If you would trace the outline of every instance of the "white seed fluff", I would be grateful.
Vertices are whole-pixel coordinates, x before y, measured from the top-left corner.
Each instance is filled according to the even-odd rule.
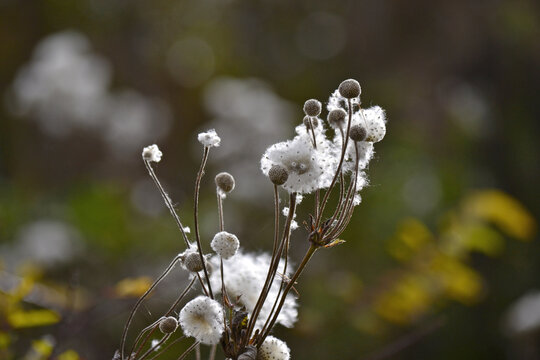
[[[220,146],[220,142],[221,140],[214,129],[211,129],[206,132],[200,133],[198,135],[198,140],[203,146],[208,147],[216,147]]]
[[[386,133],[386,124],[385,126],[386,119],[384,110],[378,106],[374,106],[367,109],[361,110],[361,115],[365,121],[367,134],[366,141],[373,142],[377,142],[381,141],[384,137]]]
[[[247,311],[251,313],[255,307],[267,275],[271,259],[268,254],[245,254],[239,251],[235,256],[223,262],[225,277],[225,287],[230,298],[238,298],[239,303],[245,306]],[[288,293],[282,309],[277,319],[277,323],[289,328],[293,326],[298,317],[297,300],[294,294]],[[275,300],[279,292],[282,278],[277,275],[271,286],[270,291],[257,320],[255,325],[255,329],[262,329],[264,324],[272,309]],[[221,279],[219,271],[213,271],[210,276],[212,289],[221,289]],[[219,268],[219,257],[213,257],[209,261],[214,267]],[[277,271],[282,275],[284,262],[282,258]],[[285,276],[290,277],[291,267],[290,260]]]
[[[228,259],[235,255],[238,249],[240,244],[238,238],[233,234],[229,233],[225,231],[223,231],[216,234],[211,242],[211,246],[214,251],[224,259]]]
[[[145,161],[154,162],[160,162],[160,161],[162,157],[162,152],[161,152],[156,144],[155,144],[148,146],[143,149],[142,156]]]
[[[277,338],[272,336],[268,336],[263,343],[258,351],[257,360],[290,360],[290,350],[285,342]]]
[[[186,304],[180,312],[179,319],[180,325],[185,335],[192,337],[204,344],[213,345],[218,343],[224,330],[223,315],[223,311],[221,305],[216,301],[204,296],[199,296]]]
[[[303,194],[310,193],[317,189],[328,187],[332,172],[334,162],[332,156],[328,156],[323,147],[314,149],[311,139],[307,134],[297,136],[292,140],[275,144],[269,147],[261,159],[261,170],[267,176],[272,166],[277,165],[284,167],[288,173],[287,181],[281,186],[288,191]]]

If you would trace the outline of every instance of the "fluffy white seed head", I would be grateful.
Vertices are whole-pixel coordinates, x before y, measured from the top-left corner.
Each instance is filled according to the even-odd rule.
[[[160,161],[162,157],[162,152],[161,152],[156,144],[155,144],[148,146],[143,149],[142,156],[145,161],[153,162],[157,162],[156,163]]]
[[[223,261],[225,286],[228,294],[231,299],[238,299],[240,305],[246,306],[246,311],[251,314],[256,304],[266,278],[271,259],[268,254],[245,254],[240,251],[234,257]],[[279,292],[282,277],[276,276],[271,286],[270,291],[255,324],[255,329],[261,330],[273,307],[274,302]],[[292,327],[296,321],[298,316],[297,305],[297,298],[290,292],[287,296],[282,309],[276,322],[286,327]],[[221,289],[221,279],[219,271],[214,271],[210,275],[212,289],[217,290]],[[215,256],[208,262],[219,269],[219,257]],[[278,271],[283,273],[284,260],[282,259],[279,265]],[[294,266],[288,266],[286,276],[291,276],[290,270]]]
[[[259,349],[257,356],[257,360],[290,360],[290,350],[285,342],[277,338],[272,336],[268,336],[263,343]]]
[[[286,181],[282,184],[283,188],[290,192],[294,192],[303,194],[310,193],[315,190],[328,186],[328,179],[332,177],[332,172],[333,158],[324,152],[325,147],[321,146],[316,149],[313,146],[310,138],[306,135],[298,135],[292,140],[275,144],[269,147],[266,151],[261,160],[261,170],[267,176],[273,175],[269,171],[275,166],[279,166],[285,169],[288,175]]]
[[[361,110],[361,115],[365,121],[367,134],[366,135],[366,141],[375,143],[381,141],[384,137],[386,133],[386,118],[384,110],[378,106],[374,106],[367,109]]]
[[[204,296],[199,296],[186,304],[180,312],[179,319],[180,325],[185,335],[192,337],[204,344],[213,345],[218,343],[224,330],[223,315],[223,311],[221,305],[216,301]]]
[[[198,140],[203,146],[208,147],[216,147],[220,146],[220,142],[221,140],[214,129],[211,129],[206,132],[199,133],[198,136]]]
[[[224,259],[228,259],[235,255],[239,247],[239,241],[237,237],[233,234],[229,233],[225,231],[223,231],[216,234],[211,242],[211,246],[214,251]]]

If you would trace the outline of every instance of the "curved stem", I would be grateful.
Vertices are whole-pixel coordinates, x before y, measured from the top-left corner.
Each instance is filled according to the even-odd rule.
[[[184,358],[195,349],[195,348],[201,343],[196,341],[196,342],[191,345],[177,360],[181,360],[186,359]]]
[[[210,298],[214,298],[210,283],[210,281],[202,249],[200,238],[199,229],[198,212],[200,185],[202,178],[204,174],[204,170],[208,157],[210,147],[205,147],[201,164],[197,175],[195,187],[194,202],[194,223],[195,237],[197,244],[199,254],[207,284]]]
[[[165,191],[163,187],[157,177],[149,161],[144,160],[144,163],[148,171],[150,176],[154,182],[160,193],[166,205],[174,219],[182,235],[187,247],[190,247],[190,243],[179,217],[174,208],[171,200]]]
[[[166,269],[154,282],[150,287],[137,301],[129,316],[123,331],[122,336],[120,348],[121,354],[121,359],[124,359],[124,351],[128,330],[131,324],[133,318],[137,310],[142,302],[151,292],[169,273],[176,264],[180,257],[177,255]]]
[[[351,101],[352,100],[348,99],[348,117],[347,128],[345,136],[343,140],[343,146],[338,167],[330,185],[322,201],[321,209],[319,213],[319,217],[316,220],[315,227],[318,228],[324,212],[325,207],[327,203],[328,199],[341,172],[342,167],[347,148],[348,144],[350,129],[352,121],[352,106]]]
[[[267,336],[274,325],[281,310],[288,294],[291,289],[303,271],[305,267],[311,258],[318,248],[316,245],[312,244],[311,245],[298,268],[292,277],[289,281],[282,295],[277,309],[268,327],[259,339],[257,345],[258,349],[261,346]]]
[[[271,262],[265,282],[251,316],[246,333],[246,340],[250,337],[255,325],[255,323],[267,297],[273,282],[285,244],[287,243],[290,235],[290,227],[296,208],[296,193],[291,193],[289,199],[289,213],[285,225],[281,242],[277,251],[272,257]]]
[[[178,338],[169,343],[168,345],[158,352],[151,358],[148,360],[154,360],[164,353],[165,352],[172,346],[186,337],[184,336],[182,336]]]

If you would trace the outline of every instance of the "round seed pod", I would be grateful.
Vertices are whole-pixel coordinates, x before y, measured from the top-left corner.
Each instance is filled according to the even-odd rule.
[[[220,172],[222,173],[217,174],[215,178],[215,182],[217,187],[224,192],[227,193],[231,192],[235,187],[235,182],[234,177],[230,174],[226,172]]]
[[[240,360],[257,360],[257,349],[256,347],[252,345],[247,345],[249,346],[246,346],[243,353],[239,355],[237,359]]]
[[[332,125],[337,126],[342,126],[345,122],[345,121],[347,114],[343,109],[335,109],[331,111],[330,111],[327,118],[328,122]]]
[[[175,332],[178,326],[178,322],[177,319],[171,316],[168,316],[161,320],[159,324],[159,328],[161,332],[165,334],[169,334]]]
[[[273,165],[275,166],[272,166],[268,173],[268,175],[271,181],[276,185],[282,185],[286,182],[288,178],[288,174],[287,170],[283,167],[278,165]]]
[[[303,123],[305,127],[309,130],[311,129],[311,121],[309,116],[305,116],[303,119]]]
[[[340,84],[338,89],[341,96],[346,97],[344,98],[350,99],[355,98],[359,96],[361,92],[361,88],[359,82],[353,79],[348,79],[346,80],[345,80]]]
[[[314,99],[310,99],[305,102],[304,105],[303,109],[306,115],[313,117],[314,117],[318,116],[321,112],[322,106],[320,102],[318,100]]]
[[[355,125],[350,128],[349,136],[352,140],[357,142],[359,141],[363,141],[365,140],[367,136],[367,132],[365,128],[363,126],[359,125]]]
[[[202,270],[203,270],[203,264],[201,261],[199,253],[196,251],[189,251],[184,256],[182,260],[184,266],[191,272],[198,272]]]

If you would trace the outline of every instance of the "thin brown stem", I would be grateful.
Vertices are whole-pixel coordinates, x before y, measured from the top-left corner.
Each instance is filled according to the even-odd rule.
[[[282,308],[288,294],[303,271],[305,267],[311,258],[318,248],[315,244],[311,244],[302,261],[296,271],[292,277],[289,281],[281,297],[281,299],[277,309],[268,327],[262,335],[258,340],[257,347],[259,348],[262,344],[268,335],[270,331],[273,327]]]
[[[148,171],[150,176],[154,182],[160,193],[166,205],[174,219],[188,248],[190,245],[190,243],[183,226],[178,215],[175,210],[171,200],[165,191],[162,185],[158,179],[153,168],[152,167],[149,161],[144,160],[144,163]]]
[[[191,353],[200,343],[201,342],[195,342],[181,355],[180,356],[177,360],[181,360],[185,359],[185,357]]]
[[[215,358],[217,347],[217,345],[215,344],[213,345],[212,346],[210,350],[209,359],[210,360],[214,360]]]
[[[222,198],[219,191],[216,191],[217,199],[218,214],[219,220],[219,224],[220,232],[223,231],[224,231],[224,220],[223,203]]]
[[[121,359],[124,359],[124,351],[127,334],[133,318],[137,310],[142,302],[153,290],[170,272],[174,267],[179,259],[177,255],[166,269],[154,282],[150,287],[137,301],[129,316],[123,331],[120,348],[121,354]]]
[[[138,360],[143,360],[149,356],[152,352],[157,350],[159,347],[160,346],[170,338],[171,334],[165,334],[159,341],[156,345],[153,346],[144,353]]]
[[[248,327],[246,333],[246,339],[250,337],[255,325],[255,323],[267,297],[274,280],[275,276],[284,247],[290,235],[290,227],[296,208],[296,193],[291,193],[289,197],[289,213],[285,225],[281,242],[277,251],[272,257],[271,262],[266,279],[248,324]]]
[[[198,214],[199,198],[200,186],[202,178],[204,174],[204,170],[208,157],[210,147],[205,147],[200,167],[197,175],[195,187],[194,202],[194,223],[195,237],[197,244],[199,254],[207,284],[210,298],[214,298],[206,265],[203,253],[200,239]]]
[[[319,217],[316,220],[315,227],[318,228],[322,218],[328,199],[341,172],[342,167],[346,152],[348,144],[350,130],[352,119],[352,106],[351,101],[352,100],[348,99],[348,115],[347,130],[342,142],[343,144],[342,150],[338,167],[330,185],[322,201],[321,208],[319,213]]]
[[[186,336],[182,336],[180,337],[175,339],[171,342],[165,347],[158,352],[151,358],[148,360],[154,360],[164,353],[171,347],[178,342],[184,339],[185,337]]]

